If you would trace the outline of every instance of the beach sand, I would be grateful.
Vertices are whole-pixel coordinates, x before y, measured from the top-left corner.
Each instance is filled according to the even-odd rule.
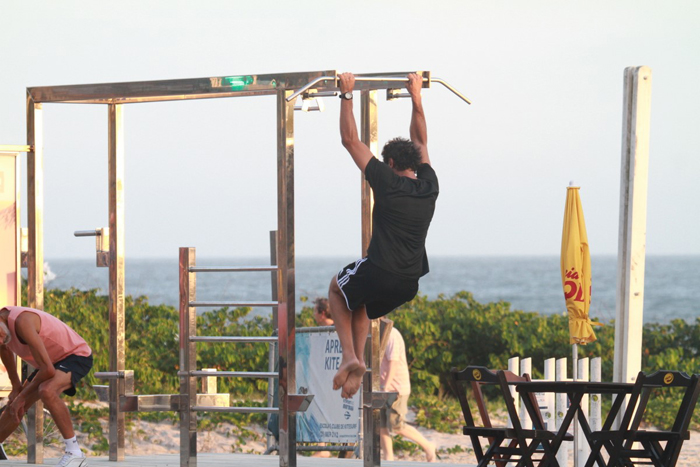
[[[179,428],[169,423],[136,422],[127,439],[127,455],[134,455],[164,453],[179,453]],[[198,433],[198,452],[226,453],[234,450],[238,452],[263,454],[266,448],[266,439],[262,428],[250,428],[257,435],[240,443],[236,435],[229,432],[234,426],[221,426],[216,431]],[[477,465],[476,459],[473,453],[469,439],[463,435],[442,433],[418,427],[420,432],[439,447],[437,452],[441,458],[436,463]],[[677,467],[698,467],[700,457],[700,432],[691,432],[691,439],[684,444]],[[406,451],[395,451],[395,460],[426,462],[425,455],[418,446],[412,454]],[[573,462],[570,458],[569,466],[573,466]]]
[[[171,454],[179,454],[179,426],[170,422],[155,422],[135,421],[127,432],[126,445],[126,455]],[[249,427],[247,433],[239,433],[237,427],[224,423],[215,430],[198,432],[198,452],[223,453],[237,452],[263,454],[266,449],[266,440],[264,430],[260,427]],[[463,435],[442,433],[418,427],[421,433],[438,446],[439,463],[476,465],[476,459],[473,453],[469,439]],[[700,453],[700,432],[691,432],[691,439],[684,444],[677,467],[695,467],[699,465]],[[395,460],[426,462],[424,453],[416,445],[416,449],[412,454],[407,451],[395,451]],[[62,454],[58,448],[51,447],[46,450],[46,458],[58,457]],[[90,456],[89,443],[86,435],[79,433],[79,439]],[[106,421],[102,429],[107,430]],[[568,465],[574,466],[571,460]]]
[[[264,428],[257,426],[249,426],[242,432],[234,425],[225,423],[212,430],[199,430],[198,435],[198,453],[240,453],[263,454],[267,446]],[[179,425],[171,421],[151,422],[137,420],[129,424],[126,440],[126,455],[131,456],[155,454],[179,454]],[[471,448],[470,440],[464,435],[443,433],[432,430],[416,427],[424,436],[438,446],[438,453],[441,458],[436,463],[476,465],[476,459]],[[700,432],[692,431],[690,440],[685,442],[677,467],[695,467],[700,465]],[[418,446],[413,452],[395,450],[395,460],[425,462],[425,456]],[[82,447],[87,451],[88,456],[93,455],[104,456],[104,453],[93,453],[90,448],[91,443],[86,434],[78,431],[77,435]],[[59,445],[46,447],[45,458],[59,457],[63,453]],[[101,420],[103,431],[107,433],[107,420]],[[568,466],[573,466],[571,459]]]

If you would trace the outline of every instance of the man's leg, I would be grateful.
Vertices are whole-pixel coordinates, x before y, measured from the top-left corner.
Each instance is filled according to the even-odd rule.
[[[366,364],[364,358],[364,351],[370,327],[370,320],[367,315],[365,305],[353,311],[352,318],[352,330],[354,351],[359,363],[357,368],[349,374],[346,381],[343,385],[342,397],[350,398],[358,391],[361,386],[362,381],[362,377],[366,371]]]
[[[352,317],[352,323],[353,343],[355,354],[358,359],[363,374],[366,370],[366,366],[364,357],[365,355],[365,347],[370,328],[370,320],[367,315],[365,306],[363,306],[354,311]]]
[[[56,465],[62,467],[83,467],[87,465],[87,460],[85,455],[82,451],[76,437],[69,411],[67,406],[61,397],[62,392],[72,387],[71,376],[71,372],[66,373],[58,369],[52,379],[42,382],[39,388],[39,395],[45,406],[50,413],[63,438],[65,445],[65,452],[63,456]]]
[[[70,373],[65,373],[62,371],[56,370],[54,377],[40,384],[38,393],[47,410],[49,411],[56,425],[64,439],[69,439],[75,436],[72,421],[70,417],[70,413],[65,403],[61,397],[62,392],[72,387],[71,377]]]
[[[426,454],[426,458],[427,462],[434,462],[436,457],[436,446],[431,442],[426,439],[417,429],[410,425],[406,424],[402,429],[397,431],[397,435],[398,434],[411,440],[418,444],[423,450]]]
[[[19,425],[19,422],[15,422],[11,419],[9,410],[5,409],[0,416],[0,443],[4,442],[14,431]]]
[[[19,426],[20,422],[15,422],[12,419],[10,415],[10,410],[6,407],[0,416],[0,443],[4,442],[15,430]],[[39,397],[36,391],[34,393],[30,394],[26,401],[25,408],[25,412],[37,401]],[[24,414],[23,412],[20,417],[20,421]]]
[[[381,452],[383,453],[382,460],[392,461],[394,460],[393,449],[393,439],[389,433],[387,428],[380,428],[380,438]]]
[[[342,349],[342,358],[340,366],[333,379],[333,390],[339,390],[347,380],[350,373],[359,368],[360,363],[354,351],[353,334],[353,312],[347,308],[344,296],[337,283],[335,275],[331,281],[329,288],[329,304],[330,310]]]

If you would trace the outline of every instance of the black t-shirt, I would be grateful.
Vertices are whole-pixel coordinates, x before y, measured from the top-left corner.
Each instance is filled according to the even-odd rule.
[[[429,164],[421,164],[417,171],[417,179],[399,176],[386,164],[373,157],[365,167],[365,176],[374,192],[373,225],[372,236],[368,250],[368,259],[377,266],[387,271],[410,278],[418,278],[428,273],[429,268],[425,245],[428,229],[434,213],[435,203],[439,193],[438,181],[435,172]]]

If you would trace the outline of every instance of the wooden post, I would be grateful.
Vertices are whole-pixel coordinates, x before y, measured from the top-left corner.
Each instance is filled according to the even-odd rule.
[[[646,233],[646,221],[651,88],[652,75],[650,67],[641,66],[625,68],[624,91],[620,209],[615,337],[614,364],[613,381],[618,382],[633,382],[641,367]]]

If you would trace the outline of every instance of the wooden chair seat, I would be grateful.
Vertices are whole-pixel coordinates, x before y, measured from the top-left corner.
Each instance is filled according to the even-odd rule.
[[[498,428],[473,427],[463,426],[463,434],[469,436],[473,435],[485,437],[497,436],[497,435],[502,434],[507,438],[516,438],[517,434],[514,429],[504,428],[496,427]],[[530,430],[524,429],[520,431],[527,438],[542,440],[551,440],[555,439],[556,433],[550,431],[540,430]],[[573,435],[568,433],[564,437],[564,441],[573,441]]]
[[[641,442],[649,440],[669,441],[670,440],[690,440],[690,433],[691,432],[687,431],[683,433],[667,432],[647,431],[638,431],[630,434],[630,438],[635,441],[639,441]]]

